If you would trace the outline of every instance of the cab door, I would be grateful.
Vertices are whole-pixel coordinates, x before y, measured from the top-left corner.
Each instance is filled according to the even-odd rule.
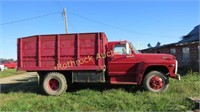
[[[136,78],[137,66],[137,58],[135,54],[131,49],[128,42],[123,44],[120,43],[113,45],[114,55],[113,57],[109,57],[108,60],[108,74],[110,79],[110,83],[117,84],[135,84],[136,82]]]

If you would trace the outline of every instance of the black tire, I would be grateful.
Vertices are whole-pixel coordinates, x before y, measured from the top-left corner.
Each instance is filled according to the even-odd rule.
[[[145,77],[143,82],[143,86],[145,90],[150,91],[156,93],[161,93],[166,91],[169,85],[169,81],[167,77],[162,73],[158,71],[152,71],[148,73]]]
[[[67,81],[64,75],[60,73],[56,72],[52,72],[48,73],[44,78],[43,83],[43,88],[44,92],[48,95],[53,95],[55,96],[63,94],[65,92],[66,92],[68,86],[67,85]]]

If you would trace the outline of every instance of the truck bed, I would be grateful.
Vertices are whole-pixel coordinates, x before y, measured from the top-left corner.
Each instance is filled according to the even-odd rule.
[[[18,45],[17,43],[18,49],[18,70],[35,71],[42,71],[47,70],[51,71],[58,70],[100,70],[105,64],[105,59],[100,59],[96,60],[96,57],[97,53],[104,54],[108,51],[106,51],[107,43],[107,38],[105,34],[100,32],[101,33],[84,33],[64,34],[42,35],[37,35],[28,37],[18,38]]]

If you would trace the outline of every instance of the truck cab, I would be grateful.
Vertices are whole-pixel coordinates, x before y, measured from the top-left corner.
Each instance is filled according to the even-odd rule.
[[[107,72],[110,77],[110,83],[113,84],[132,84],[143,85],[145,89],[155,92],[163,92],[167,89],[169,81],[169,77],[174,78],[180,80],[180,75],[177,74],[177,66],[178,68],[176,57],[172,55],[168,54],[145,54],[138,52],[130,42],[126,41],[118,41],[114,42],[109,42],[108,45],[108,50],[113,50],[114,55],[111,57],[107,58],[108,66]]]

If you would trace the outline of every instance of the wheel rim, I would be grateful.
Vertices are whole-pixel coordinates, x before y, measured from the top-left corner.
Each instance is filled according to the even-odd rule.
[[[164,87],[163,79],[157,76],[153,76],[150,80],[149,84],[152,89],[157,90],[158,90]]]
[[[54,79],[50,79],[49,82],[49,88],[53,91],[55,91],[59,89],[59,81],[58,80],[53,78]]]

